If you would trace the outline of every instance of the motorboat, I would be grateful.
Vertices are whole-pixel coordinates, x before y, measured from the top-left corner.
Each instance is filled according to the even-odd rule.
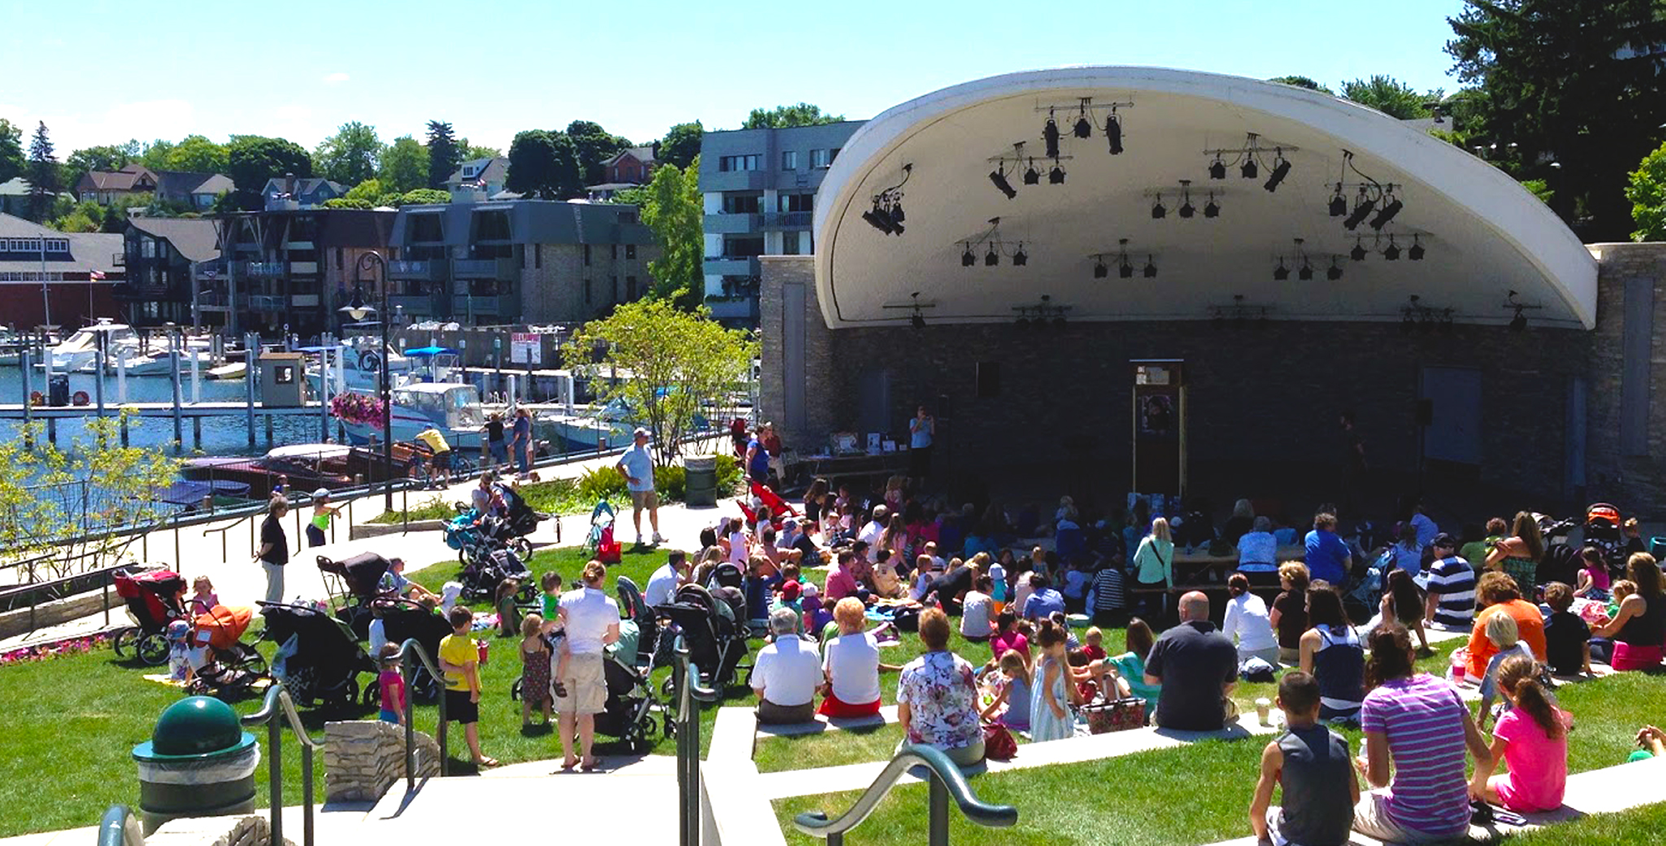
[[[203,457],[186,460],[179,473],[184,481],[214,483],[229,482],[246,484],[248,498],[261,499],[269,497],[279,475],[287,476],[290,489],[307,493],[319,487],[338,489],[353,485],[361,478],[367,483],[384,481],[389,477],[388,464],[380,453],[344,444],[310,443],[277,447],[258,457]],[[393,476],[404,476],[402,466]]]
[[[481,445],[485,416],[478,389],[473,385],[451,382],[412,382],[393,389],[390,393],[392,407],[390,415],[392,440],[397,442],[415,441],[417,434],[431,427],[438,429],[454,449],[478,449]],[[349,441],[357,445],[385,440],[379,416],[367,421],[341,420]]]
[[[206,371],[205,378],[212,380],[234,380],[246,378],[247,373],[247,366],[244,360],[234,360],[220,365],[211,367]]]
[[[138,350],[139,338],[130,325],[112,322],[109,318],[99,318],[95,324],[78,330],[61,343],[48,349],[48,361],[52,371],[66,373],[95,367],[102,337],[105,355],[118,356],[122,347]]]
[[[328,355],[332,394],[340,389],[375,391],[379,386],[382,362],[382,350],[379,340],[368,336],[357,336],[332,346],[302,347],[298,351],[319,356],[319,362],[308,364],[307,377],[315,392],[321,392],[322,359]],[[413,365],[412,360],[398,351],[390,349],[387,364],[390,382],[397,385],[405,379]]]
[[[128,376],[171,376],[174,371],[172,359],[167,349],[146,354],[128,355],[124,366]],[[214,368],[217,360],[210,350],[204,349],[187,348],[179,352],[178,372],[189,373],[194,359],[200,371],[205,373]],[[111,360],[105,365],[108,371],[115,372],[121,365]]]

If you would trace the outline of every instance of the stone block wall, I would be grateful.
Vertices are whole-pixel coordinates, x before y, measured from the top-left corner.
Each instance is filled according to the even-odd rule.
[[[174,819],[164,824],[145,839],[146,846],[272,846],[270,823],[266,815],[248,815],[239,817],[223,816]],[[291,846],[291,842],[286,838],[282,846]]]
[[[377,801],[391,784],[405,777],[404,727],[379,721],[326,722],[324,757],[326,780],[326,801]],[[416,732],[416,778],[439,775],[440,753],[437,743],[425,733]]]

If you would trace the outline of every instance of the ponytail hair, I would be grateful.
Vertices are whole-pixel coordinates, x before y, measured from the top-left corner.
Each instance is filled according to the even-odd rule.
[[[1504,660],[1500,666],[1497,679],[1499,687],[1514,698],[1516,705],[1531,717],[1550,738],[1557,738],[1565,734],[1565,727],[1557,710],[1551,702],[1549,694],[1539,680],[1541,667],[1525,655],[1514,655]]]
[[[1044,618],[1037,623],[1036,637],[1038,644],[1045,649],[1066,642],[1067,638],[1064,629],[1050,619]]]
[[[1365,685],[1367,689],[1375,688],[1392,679],[1412,676],[1415,672],[1410,637],[1406,628],[1397,622],[1383,622],[1367,636],[1370,654],[1365,664]]]

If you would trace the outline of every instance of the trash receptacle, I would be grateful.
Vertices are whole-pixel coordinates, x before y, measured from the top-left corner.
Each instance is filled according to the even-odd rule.
[[[685,459],[685,503],[690,506],[715,506],[717,497],[716,458],[711,456],[694,456]]]
[[[50,378],[48,388],[48,404],[55,407],[66,406],[70,404],[70,388],[68,375],[61,373],[53,373]]]
[[[140,786],[140,808],[146,835],[175,818],[243,814],[254,811],[255,775],[261,752],[253,735],[242,730],[237,716],[225,702],[206,696],[190,696],[166,708],[159,719],[151,740],[135,747],[132,754],[137,763]]]

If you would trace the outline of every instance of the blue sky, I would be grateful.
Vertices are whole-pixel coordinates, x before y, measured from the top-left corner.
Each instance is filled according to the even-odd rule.
[[[710,128],[735,128],[751,108],[805,100],[858,119],[937,88],[1002,72],[1068,64],[1156,65],[1261,77],[1302,73],[1329,85],[1375,73],[1389,73],[1421,89],[1455,86],[1443,48],[1461,0],[1234,2],[867,2],[580,3],[544,0],[370,3],[359,0],[253,3],[163,2],[138,4],[93,1],[76,4],[73,17],[49,3],[9,3],[0,35],[0,116],[28,126],[46,120],[61,157],[79,146],[200,133],[220,141],[231,132],[285,136],[310,148],[342,122],[357,119],[376,126],[384,139],[421,133],[428,118],[446,119],[474,142],[502,147],[521,128],[560,128],[574,118],[590,119],[640,143],[654,139],[673,123],[699,118]]]

